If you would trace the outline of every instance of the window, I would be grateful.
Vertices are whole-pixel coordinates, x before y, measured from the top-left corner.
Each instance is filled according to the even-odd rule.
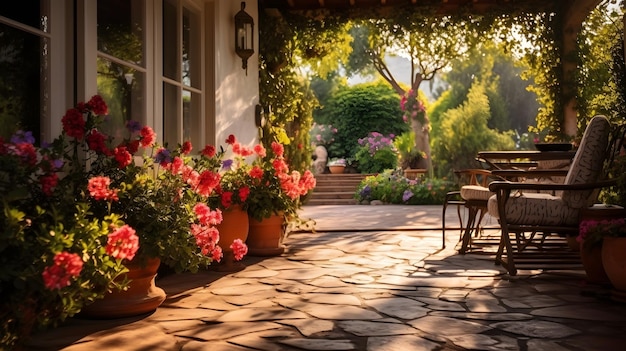
[[[125,126],[127,121],[134,120],[147,124],[146,117],[146,76],[147,72],[145,56],[146,50],[146,10],[144,0],[98,0],[97,7],[97,82],[98,92],[107,103],[109,110],[109,119],[106,124],[105,132],[117,138],[123,138],[127,136]]]
[[[17,130],[31,131],[38,142],[47,137],[43,127],[43,122],[49,119],[50,108],[49,104],[50,94],[49,84],[50,76],[50,49],[51,35],[49,27],[50,18],[49,1],[43,0],[23,0],[18,2],[8,1],[0,2],[0,137],[8,138]]]
[[[98,93],[103,97],[109,106],[110,121],[106,132],[117,137],[124,137],[126,121],[133,119],[153,126],[166,145],[173,147],[187,139],[197,145],[203,141],[202,105],[203,97],[201,74],[202,70],[202,50],[201,29],[202,10],[191,1],[175,0],[150,1],[140,0],[98,0],[97,7],[97,71]],[[146,116],[149,101],[154,101],[154,116]],[[157,57],[147,57],[150,52],[158,52]],[[146,24],[154,18],[156,26]]]
[[[172,145],[189,140],[195,145],[199,145],[203,141],[202,134],[202,86],[201,75],[202,71],[201,50],[202,46],[201,37],[201,11],[188,3],[177,0],[163,0],[162,52],[163,124],[163,137],[165,142]]]

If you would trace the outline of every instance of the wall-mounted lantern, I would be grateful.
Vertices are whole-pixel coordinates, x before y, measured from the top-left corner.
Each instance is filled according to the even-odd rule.
[[[247,75],[247,60],[254,52],[254,22],[252,17],[244,11],[246,6],[245,2],[241,2],[241,9],[235,16],[235,52],[242,60],[242,68],[245,69]]]

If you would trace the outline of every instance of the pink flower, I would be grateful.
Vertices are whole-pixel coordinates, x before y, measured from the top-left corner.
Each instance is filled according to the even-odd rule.
[[[216,154],[216,150],[215,146],[211,145],[206,145],[204,149],[202,150],[201,154],[206,156],[210,158],[214,157]]]
[[[109,189],[110,181],[108,177],[101,176],[97,176],[90,179],[88,183],[88,189],[90,196],[97,200],[116,201],[118,200],[117,189]]]
[[[102,98],[102,97],[98,95],[94,95],[89,101],[87,104],[90,107],[94,114],[99,115],[108,115],[108,108],[105,102]]]
[[[142,147],[148,147],[153,145],[156,140],[156,135],[152,128],[148,126],[144,126],[140,131],[141,140],[140,143]]]
[[[222,248],[219,246],[215,246],[211,253],[212,259],[215,261],[220,262],[223,255]]]
[[[191,229],[192,235],[195,237],[197,246],[201,249],[201,253],[204,255],[213,254],[219,240],[219,232],[216,227],[211,227],[204,225],[192,224]]]
[[[130,152],[128,151],[126,146],[120,146],[116,148],[115,147],[114,152],[115,158],[118,163],[119,168],[122,169],[126,168],[132,161],[132,156]]]
[[[274,153],[277,157],[282,157],[284,153],[284,148],[282,144],[276,142],[272,142],[271,146]]]
[[[185,141],[182,146],[181,151],[182,153],[186,155],[190,153],[192,149],[192,145],[190,141]]]
[[[258,144],[254,146],[254,153],[259,157],[265,157],[266,155],[266,149],[260,144]]]
[[[110,155],[111,154],[110,150],[106,147],[106,135],[94,129],[87,135],[86,140],[90,150],[106,155]]]
[[[250,177],[256,179],[261,179],[263,176],[263,170],[257,165],[256,165],[252,167],[252,168],[249,172]]]
[[[57,254],[56,254],[53,260],[53,265],[46,267],[42,273],[42,279],[43,277],[45,287],[50,290],[62,288],[70,285],[70,279],[79,275],[83,266],[83,262],[78,254],[62,252]]]
[[[241,260],[247,253],[248,252],[248,248],[244,242],[240,239],[235,239],[231,245],[230,246],[230,247],[233,251],[234,256],[236,261],[237,260]]]
[[[238,190],[239,196],[241,202],[245,202],[247,199],[250,193],[250,188],[246,186],[243,187]]]
[[[51,174],[44,175],[39,178],[42,187],[42,191],[45,195],[50,196],[57,185],[58,183],[58,177],[56,173],[49,173]]]
[[[217,209],[216,211],[212,211],[209,206],[204,203],[197,203],[194,207],[194,211],[200,223],[204,225],[216,225],[222,222],[222,218],[223,219],[221,210]]]
[[[133,228],[127,225],[124,225],[108,235],[106,250],[107,254],[108,254],[116,259],[123,259],[132,260],[134,257],[139,247],[139,238]]]
[[[232,145],[236,143],[236,139],[234,135],[230,134],[225,141],[226,144],[228,144]]]
[[[208,170],[204,170],[199,176],[197,189],[197,193],[203,196],[209,196],[219,184],[221,178],[221,174]]]
[[[77,109],[69,109],[66,113],[62,119],[63,129],[68,136],[73,137],[79,140],[83,138],[84,134],[85,125],[85,121],[81,112]]]

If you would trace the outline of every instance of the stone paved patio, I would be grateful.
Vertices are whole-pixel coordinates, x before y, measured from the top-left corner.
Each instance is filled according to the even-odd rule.
[[[166,290],[168,297],[164,304],[150,315],[114,320],[93,320],[74,318],[59,328],[36,334],[28,350],[273,350],[366,350],[370,351],[445,350],[620,350],[626,341],[626,305],[610,301],[607,287],[586,285],[582,271],[553,272],[521,271],[517,277],[509,277],[486,256],[471,254],[460,256],[454,249],[459,231],[450,231],[446,250],[441,250],[440,206],[323,206],[305,208],[302,217],[315,219],[317,231],[291,233],[286,241],[287,251],[281,257],[245,259],[246,269],[235,273],[207,271],[196,274],[169,275],[158,280],[157,284]],[[448,223],[456,223],[452,214]]]

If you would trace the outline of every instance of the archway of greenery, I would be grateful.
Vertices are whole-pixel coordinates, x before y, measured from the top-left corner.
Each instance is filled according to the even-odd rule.
[[[564,60],[561,55],[563,45],[561,32],[563,17],[550,12],[531,13],[511,8],[510,14],[484,13],[479,16],[460,12],[454,15],[439,15],[427,7],[421,8],[412,6],[405,9],[397,6],[392,12],[383,12],[366,9],[359,11],[324,11],[296,13],[274,10],[260,11],[260,51],[261,71],[260,76],[261,104],[272,107],[268,117],[269,124],[263,130],[262,139],[292,139],[287,151],[298,168],[308,168],[310,151],[307,133],[302,132],[310,127],[312,110],[316,103],[307,92],[307,83],[297,70],[305,65],[323,75],[346,63],[349,51],[348,23],[356,21],[373,24],[382,34],[378,34],[382,40],[390,39],[389,33],[399,36],[418,31],[434,34],[443,27],[463,34],[468,47],[481,40],[495,40],[504,42],[510,52],[521,57],[529,63],[535,82],[532,88],[536,93],[541,106],[537,116],[537,130],[550,130],[550,139],[564,139],[568,137],[564,129],[564,101],[569,101],[571,92],[565,92],[567,84],[562,84]],[[419,86],[420,80],[429,78],[428,72],[412,75],[412,85]],[[401,94],[405,92],[394,85],[393,76],[388,81]],[[281,132],[283,128],[288,131],[286,135]],[[408,43],[415,46],[421,43]],[[296,157],[297,153],[306,156]]]

